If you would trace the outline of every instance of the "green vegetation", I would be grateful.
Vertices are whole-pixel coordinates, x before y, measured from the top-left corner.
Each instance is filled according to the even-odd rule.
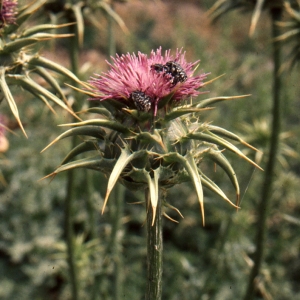
[[[215,109],[201,113],[201,121],[210,121],[235,133],[264,153],[261,158],[258,153],[243,148],[245,154],[265,168],[269,150],[272,97],[272,57],[271,22],[267,12],[263,12],[252,38],[248,37],[250,14],[242,15],[236,11],[226,15],[215,24],[211,24],[205,14],[212,1],[203,1],[202,6],[195,1],[129,1],[125,3],[114,2],[114,9],[127,25],[128,33],[121,21],[108,30],[108,11],[104,9],[98,16],[86,17],[83,46],[79,48],[78,77],[84,81],[93,73],[99,73],[107,67],[104,62],[109,52],[107,31],[113,32],[118,54],[138,51],[147,53],[161,45],[164,49],[184,47],[190,61],[201,59],[200,69],[211,74],[209,79],[226,74],[206,87],[210,94],[198,96],[201,100],[209,97],[251,94],[250,97],[215,104]],[[5,101],[1,102],[0,113],[6,117],[6,125],[18,135],[7,132],[6,137],[11,145],[8,150],[0,155],[0,299],[66,300],[72,299],[70,274],[68,270],[65,221],[67,173],[58,175],[52,180],[39,180],[49,174],[58,166],[72,147],[72,140],[65,139],[41,154],[40,151],[65,130],[59,124],[72,122],[72,116],[63,108],[53,105],[56,115],[19,86],[13,86],[12,91],[28,139],[25,138]],[[166,198],[185,216],[181,220],[176,212],[167,211],[171,217],[178,220],[178,224],[163,218],[164,249],[163,300],[191,299],[216,300],[242,299],[245,295],[253,260],[257,227],[257,213],[264,173],[226,151],[226,155],[236,171],[241,186],[241,208],[238,212],[211,192],[205,189],[205,228],[202,223],[197,196],[191,184],[182,184],[171,189]],[[75,261],[78,299],[143,299],[146,288],[146,214],[144,205],[132,204],[143,200],[143,192],[124,191],[121,186],[114,192],[102,216],[101,211],[108,178],[89,169],[74,173],[72,208],[73,254]],[[282,87],[281,98],[283,119],[269,213],[267,217],[264,256],[254,299],[300,299],[300,239],[299,235],[300,217],[299,186],[300,180],[299,145],[299,68],[281,73]],[[39,52],[72,70],[68,52],[68,39],[47,41]],[[235,201],[235,192],[230,181],[222,170],[210,163],[205,171],[230,199]],[[70,103],[77,94],[63,84],[67,78],[55,75]],[[51,19],[61,25],[67,20],[52,12]],[[83,108],[96,104],[80,98]],[[118,206],[116,198],[125,193],[122,207]],[[290,54],[289,46],[282,48],[283,54]],[[37,13],[31,22],[41,22]],[[53,94],[58,92],[48,86]],[[59,32],[68,31],[60,27]],[[48,18],[46,13],[41,18]]]

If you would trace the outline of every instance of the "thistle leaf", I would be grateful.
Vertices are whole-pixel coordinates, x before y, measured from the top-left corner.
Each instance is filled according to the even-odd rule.
[[[73,35],[67,34],[56,34],[42,33],[38,33],[29,37],[21,38],[20,38],[6,44],[4,46],[0,51],[3,53],[10,53],[15,52],[20,50],[24,47],[34,44],[38,42],[43,42],[43,41],[52,39],[57,38],[64,38],[72,36]]]
[[[155,219],[156,215],[156,211],[158,199],[158,192],[159,186],[158,188],[159,173],[159,169],[154,170],[154,178],[151,178],[150,174],[144,168],[145,175],[147,179],[148,183],[149,190],[150,196],[150,200],[152,208],[153,213],[152,216],[152,223],[151,225],[153,226]]]
[[[58,83],[45,68],[39,67],[35,67],[32,71],[39,75],[55,90],[61,97],[67,106],[69,106],[64,94],[59,84]]]
[[[10,83],[20,85],[25,89],[30,92],[34,94],[38,93],[44,96],[50,100],[54,102],[60,106],[71,114],[76,118],[80,120],[81,120],[65,103],[56,96],[38,84],[28,76],[20,75],[8,75],[8,76]]]
[[[7,84],[5,77],[5,68],[1,67],[0,70],[0,86],[5,98],[6,98],[7,101],[11,110],[19,125],[21,129],[26,137],[27,139],[27,135],[24,129],[20,119],[18,109],[13,97]]]
[[[47,146],[40,152],[44,152],[46,150],[55,143],[64,138],[72,136],[85,135],[94,137],[100,139],[104,139],[106,133],[103,129],[98,126],[93,126],[89,125],[91,126],[84,126],[76,128],[73,128],[66,131],[60,135]]]
[[[162,158],[166,161],[170,163],[175,162],[177,162],[183,165],[187,172],[188,172],[196,190],[200,206],[202,218],[203,226],[205,225],[204,211],[204,207],[203,192],[201,181],[198,171],[197,166],[191,153],[189,151],[184,158],[183,156],[182,156],[178,153],[173,152],[168,154],[162,155]]]
[[[35,66],[39,66],[44,67],[51,70],[63,75],[73,80],[78,83],[81,83],[77,76],[76,76],[70,71],[66,68],[52,61],[42,57],[38,56],[28,56],[28,64]]]
[[[210,84],[220,78],[224,76],[226,74],[221,74],[223,75],[220,75],[210,80],[205,82],[201,87],[201,88],[205,86]]]
[[[110,119],[112,119],[113,118],[111,113],[105,108],[96,107],[93,107],[77,112],[78,114],[83,113],[94,113],[105,116],[106,117]]]
[[[178,110],[173,110],[164,117],[164,119],[167,123],[168,122],[182,116],[186,114],[197,113],[207,110],[210,110],[214,108],[208,107],[204,108],[200,108],[186,107],[187,108],[176,109]]]
[[[146,150],[139,150],[141,151],[131,153],[129,148],[130,147],[126,145],[124,146],[126,147],[121,150],[121,154],[116,162],[109,178],[106,194],[102,210],[102,215],[104,211],[108,200],[109,196],[119,177],[121,173],[128,164],[134,159],[146,155]]]
[[[97,140],[87,140],[89,141],[84,141],[84,142],[78,145],[71,150],[63,160],[61,164],[63,165],[67,163],[71,160],[76,156],[84,153],[90,151],[100,151],[99,147],[98,142]]]
[[[152,145],[154,147],[158,146],[164,151],[162,152],[167,152],[167,150],[163,142],[158,130],[154,130],[154,133],[152,134],[149,132],[143,132],[136,134],[135,139],[144,143],[148,145]]]
[[[79,3],[73,4],[71,8],[74,14],[76,22],[75,22],[77,29],[78,43],[79,47],[82,47],[83,43],[84,31],[84,19],[82,13],[82,9],[83,3],[81,2],[77,2]]]
[[[216,184],[208,177],[198,169],[198,170],[201,175],[201,181],[203,185],[204,186],[209,189],[213,192],[219,195],[222,199],[226,201],[236,208],[238,209],[239,207],[229,200],[229,199],[225,194],[219,187],[217,184]]]
[[[131,109],[123,108],[121,109],[133,118],[133,119],[138,121],[140,123],[150,120],[153,118],[152,114],[148,112],[139,111],[136,109]]]
[[[199,103],[196,104],[195,107],[200,108],[208,107],[209,106],[218,102],[223,101],[233,100],[241,98],[244,98],[252,95],[249,94],[247,95],[233,96],[229,96],[225,97],[225,96],[210,98],[204,100]]]
[[[18,39],[14,41],[8,43],[4,45],[2,49],[0,49],[0,51],[1,55],[7,53],[11,53],[19,50],[26,46],[32,45],[33,44],[37,42],[38,41],[34,38],[25,38],[21,39]]]
[[[205,141],[222,146],[231,151],[237,154],[244,159],[249,162],[256,167],[261,170],[263,170],[263,169],[250,159],[246,156],[236,147],[232,144],[230,143],[226,140],[208,131],[206,133],[200,132],[195,133],[191,133],[187,135],[187,138],[191,139],[202,140],[200,141]]]
[[[164,206],[176,211],[180,216],[182,218],[184,218],[180,211],[178,211],[180,210],[170,204],[167,202],[165,200],[163,204]],[[178,222],[174,220],[174,221],[178,223]]]
[[[53,114],[57,115],[55,111],[50,104],[46,98],[38,93],[36,93],[32,91],[31,94],[33,95],[42,101],[49,109]]]
[[[217,164],[225,171],[232,183],[236,191],[236,204],[239,205],[240,194],[240,190],[239,185],[236,174],[233,168],[227,159],[221,152],[222,151],[214,150],[213,148],[209,148],[208,152],[207,150],[207,156],[208,154],[210,159],[211,159]]]
[[[121,17],[112,9],[111,5],[103,1],[98,1],[97,3],[98,7],[103,9],[107,14],[111,16],[120,27],[125,33],[129,33],[129,31],[126,25]]]
[[[111,159],[99,158],[99,156],[93,156],[95,157],[90,157],[74,161],[63,165],[59,167],[52,173],[41,179],[43,179],[47,178],[68,170],[79,168],[86,168],[96,170],[103,172],[107,174],[112,170],[116,162],[116,160],[115,159]]]
[[[34,26],[27,29],[22,32],[22,37],[26,37],[40,32],[49,30],[58,29],[65,27],[70,26],[76,23],[73,22],[72,23],[60,24],[61,25],[53,24],[43,24]]]
[[[188,164],[187,166],[187,170],[190,174],[196,190],[197,192],[198,198],[200,205],[200,210],[201,210],[203,226],[205,226],[204,206],[204,201],[203,190],[200,176],[198,172],[197,166],[193,157],[191,153],[189,151],[186,156]]]
[[[16,23],[19,25],[21,24],[20,21],[23,20],[24,17],[28,18],[29,17],[40,8],[48,1],[46,0],[37,0],[28,4],[19,10],[19,13],[17,17]]]
[[[262,152],[253,146],[249,144],[245,141],[235,134],[223,128],[217,126],[211,125],[207,125],[207,129],[212,132],[214,132],[225,137],[236,141],[248,147],[249,148],[254,150],[258,152]]]
[[[60,126],[71,126],[78,127],[86,125],[92,125],[104,127],[122,133],[126,135],[128,135],[131,133],[129,129],[126,127],[115,121],[111,121],[102,119],[93,119],[89,120],[76,123],[71,123],[59,125]]]

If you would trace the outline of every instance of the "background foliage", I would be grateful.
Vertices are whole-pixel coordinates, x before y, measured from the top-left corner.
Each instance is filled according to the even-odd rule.
[[[1,155],[0,166],[0,299],[71,299],[67,268],[64,223],[65,174],[57,176],[52,182],[38,180],[53,171],[70,148],[67,140],[41,154],[39,152],[59,134],[64,130],[56,125],[70,122],[70,118],[64,110],[56,109],[57,116],[53,115],[47,108],[16,88],[15,93],[18,106],[28,138],[23,137],[5,104],[1,103],[1,112],[9,119],[8,124],[19,136],[8,133],[10,149]],[[117,54],[140,51],[147,53],[161,45],[164,49],[184,47],[189,60],[201,59],[201,68],[206,72],[211,72],[210,79],[226,72],[224,77],[209,86],[209,96],[251,94],[251,97],[220,104],[213,111],[203,113],[203,119],[242,135],[247,142],[264,151],[268,148],[272,81],[271,77],[272,63],[271,59],[270,22],[267,14],[262,15],[253,39],[247,37],[250,20],[249,16],[232,12],[213,26],[205,14],[212,1],[129,1],[125,3],[114,3],[114,9],[123,19],[130,32],[125,34],[118,26],[114,27]],[[186,184],[173,188],[168,196],[185,217],[176,224],[164,219],[164,299],[241,299],[245,291],[254,249],[253,241],[256,224],[256,211],[263,174],[242,160],[232,158],[233,167],[237,170],[242,192],[242,208],[238,213],[224,202],[207,192],[205,197],[206,217],[206,226],[202,227],[198,204],[192,188]],[[298,69],[282,73],[284,83],[283,130],[271,210],[268,220],[268,231],[265,256],[257,299],[297,299],[300,295],[300,240],[299,236],[300,216],[299,189],[299,100],[300,90]],[[77,236],[75,251],[80,282],[80,299],[114,299],[115,265],[116,258],[110,248],[114,211],[113,196],[103,216],[99,214],[107,181],[102,175],[88,171],[76,172],[75,199],[73,204],[74,228]],[[142,299],[145,287],[146,249],[144,229],[145,214],[143,205],[131,205],[127,203],[140,201],[142,195],[126,190],[122,226],[117,235],[122,253],[122,299]],[[107,17],[103,12],[97,28],[86,18],[84,42],[79,57],[80,77],[85,80],[93,73],[99,73],[107,68],[104,61],[108,52]],[[65,40],[44,43],[41,51],[46,56],[68,67],[68,44]],[[230,198],[234,198],[234,191],[223,173],[211,166],[211,176]],[[265,154],[260,165],[264,168]],[[178,220],[178,215],[170,215]]]

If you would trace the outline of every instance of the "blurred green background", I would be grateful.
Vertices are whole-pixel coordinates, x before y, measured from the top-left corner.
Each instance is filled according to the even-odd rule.
[[[264,167],[268,149],[272,84],[272,49],[270,19],[265,11],[261,17],[253,38],[248,37],[250,15],[235,11],[228,14],[213,25],[205,14],[215,1],[138,1],[132,0],[124,3],[115,2],[112,7],[123,20],[129,32],[125,32],[115,23],[113,27],[113,44],[118,54],[141,51],[147,53],[161,45],[164,50],[184,47],[188,61],[202,60],[198,72],[210,72],[209,80],[224,73],[226,75],[204,88],[210,93],[199,96],[200,100],[208,97],[251,94],[250,97],[217,104],[215,110],[203,112],[201,121],[207,121],[241,135],[248,142],[265,152],[261,162]],[[57,143],[42,154],[39,152],[65,129],[56,125],[70,122],[71,118],[63,111],[56,108],[57,116],[53,115],[46,107],[16,87],[14,94],[28,138],[22,135],[6,104],[1,104],[1,114],[6,116],[8,126],[19,135],[7,134],[10,146],[0,157],[0,299],[71,299],[64,231],[64,206],[66,174],[60,174],[53,180],[39,180],[55,169],[71,147],[68,139]],[[242,208],[239,212],[209,192],[205,191],[206,226],[202,227],[199,205],[193,188],[186,183],[169,190],[168,201],[180,210],[185,219],[179,219],[178,215],[170,213],[179,223],[164,219],[164,267],[163,299],[178,300],[189,299],[243,299],[252,262],[257,218],[257,206],[260,196],[263,173],[244,161],[227,154],[237,173],[241,188]],[[96,172],[77,169],[75,173],[76,177],[75,200],[73,204],[74,230],[77,236],[75,251],[80,283],[80,299],[115,299],[116,259],[120,260],[119,283],[123,299],[139,300],[144,298],[146,267],[145,206],[129,204],[143,200],[143,193],[125,190],[125,196],[121,228],[117,234],[118,245],[123,257],[115,258],[109,248],[114,212],[114,199],[121,188],[110,199],[104,215],[100,214],[107,182],[107,178]],[[299,176],[300,172],[299,155],[299,121],[300,101],[299,68],[282,73],[283,87],[282,98],[284,103],[282,112],[284,119],[270,213],[268,217],[264,260],[259,281],[259,291],[256,295],[256,299],[300,299],[300,227]],[[80,78],[85,81],[94,73],[100,73],[107,69],[109,36],[107,14],[98,14],[97,24],[86,15],[84,43],[79,56]],[[48,58],[69,67],[68,40],[45,43],[40,51]],[[223,172],[212,165],[207,171],[231,200],[235,198],[234,190]],[[246,152],[253,160],[255,152]],[[42,17],[46,19],[50,17],[45,13]]]

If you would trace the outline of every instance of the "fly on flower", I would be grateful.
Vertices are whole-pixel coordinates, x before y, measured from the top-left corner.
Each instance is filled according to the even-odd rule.
[[[152,50],[149,56],[140,52],[136,54],[117,55],[112,58],[112,63],[107,62],[110,68],[108,71],[101,74],[97,74],[88,82],[91,84],[94,96],[93,100],[107,101],[112,100],[120,102],[129,107],[134,107],[140,110],[146,111],[152,109],[155,117],[158,112],[158,107],[161,100],[170,95],[171,99],[168,103],[180,102],[190,97],[194,97],[200,94],[199,89],[203,86],[203,82],[207,75],[206,73],[195,76],[194,70],[199,61],[192,63],[186,61],[185,54],[181,49],[177,49],[175,55],[171,55],[171,50],[167,50],[163,55],[161,47],[155,51]],[[147,97],[136,92],[142,92],[147,94]],[[182,83],[175,88],[175,84]],[[145,105],[142,108],[141,104]]]

